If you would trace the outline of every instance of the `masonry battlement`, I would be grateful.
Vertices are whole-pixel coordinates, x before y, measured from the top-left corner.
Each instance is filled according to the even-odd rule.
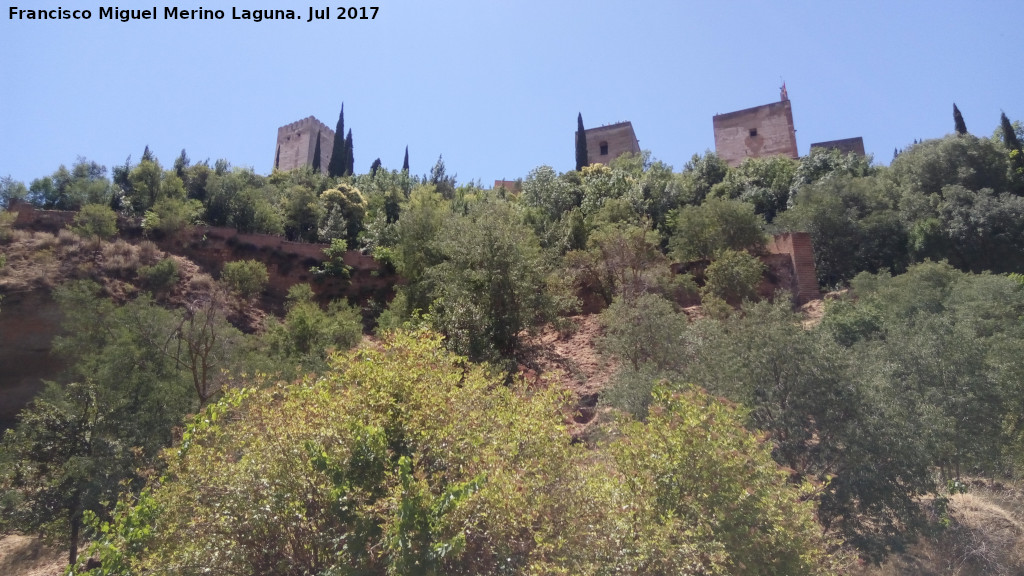
[[[334,135],[334,131],[313,116],[310,116],[281,127],[278,130],[279,134],[288,131],[296,131],[301,130],[304,128],[315,128],[323,132],[329,133],[333,140]]]

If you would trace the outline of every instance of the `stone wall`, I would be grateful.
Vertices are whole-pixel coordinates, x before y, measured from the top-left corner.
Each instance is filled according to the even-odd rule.
[[[243,234],[229,227],[195,226],[167,237],[153,237],[158,246],[165,251],[188,258],[200,266],[203,271],[218,279],[225,262],[247,259],[259,260],[267,266],[269,279],[262,303],[265,308],[282,314],[288,289],[297,283],[310,283],[322,302],[341,297],[363,304],[371,300],[386,302],[393,296],[394,286],[400,280],[393,272],[385,269],[372,257],[353,250],[345,252],[344,263],[352,268],[350,279],[315,279],[308,269],[323,264],[325,244],[291,242],[281,236],[262,234]],[[72,222],[76,211],[39,210],[26,203],[19,203],[11,209],[19,214],[13,225],[18,228],[55,233]],[[118,225],[121,237],[139,239],[144,236],[138,219],[119,218]]]
[[[836,149],[843,153],[854,153],[863,156],[866,154],[862,137],[855,137],[811,144],[811,149],[817,148],[832,149]]]
[[[640,148],[634,131],[630,121],[626,121],[602,127],[587,129],[585,131],[589,164],[601,163],[606,165],[619,156],[627,152],[636,154],[640,153]]]
[[[326,173],[333,151],[334,131],[312,116],[278,128],[275,156],[274,168],[284,172],[312,164],[315,151],[316,135],[320,134],[321,154],[321,171]]]
[[[745,158],[757,158],[775,155],[784,155],[795,159],[799,157],[797,148],[791,104],[789,100],[782,101],[747,109],[713,116],[716,154],[725,160],[731,166],[738,166]]]
[[[767,245],[768,252],[772,254],[788,254],[792,260],[794,281],[792,290],[796,304],[803,304],[811,300],[820,299],[821,295],[816,276],[816,270],[814,262],[814,255],[809,234],[804,232],[793,232],[774,236]]]

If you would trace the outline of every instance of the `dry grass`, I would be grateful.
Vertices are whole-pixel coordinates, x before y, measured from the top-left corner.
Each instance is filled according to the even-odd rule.
[[[990,487],[976,483],[969,493],[952,496],[949,502],[949,526],[933,537],[923,538],[904,553],[891,558],[881,566],[865,568],[857,573],[861,576],[935,575],[970,576],[1007,576],[1024,574],[1024,495],[1018,490],[1004,486]]]
[[[156,245],[156,244],[149,240],[143,240],[138,246],[138,256],[139,262],[143,265],[151,266],[163,258],[164,254]]]
[[[102,258],[101,262],[101,266],[104,271],[109,273],[126,275],[137,270],[141,266],[138,247],[135,246],[121,239],[118,239],[111,243],[103,243],[101,251]]]
[[[56,576],[62,574],[63,570],[67,565],[67,552],[46,546],[37,538],[18,535],[7,535],[0,538],[0,574],[12,576]]]

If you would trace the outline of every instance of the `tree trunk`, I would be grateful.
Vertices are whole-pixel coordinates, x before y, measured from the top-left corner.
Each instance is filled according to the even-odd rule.
[[[77,562],[77,555],[80,529],[81,525],[81,514],[76,510],[70,513],[70,523],[71,525],[68,561],[70,566],[74,567]]]

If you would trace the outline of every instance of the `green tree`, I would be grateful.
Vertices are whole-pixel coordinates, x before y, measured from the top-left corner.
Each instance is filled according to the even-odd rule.
[[[1001,116],[1002,139],[1005,147],[1009,153],[1009,158],[1011,168],[1019,182],[1024,178],[1024,149],[1017,135],[1017,131],[1004,112]]]
[[[262,262],[255,260],[239,260],[225,263],[221,273],[221,280],[233,291],[244,299],[249,300],[262,293],[268,281],[268,272],[266,267]]]
[[[763,218],[755,214],[751,204],[733,200],[711,198],[699,206],[684,206],[677,215],[673,236],[668,240],[672,257],[679,261],[685,262],[701,259],[713,259],[717,251],[724,249],[743,250],[747,249],[758,250],[764,246]]]
[[[99,204],[87,204],[75,215],[72,229],[81,236],[90,238],[107,239],[117,234],[117,215],[108,206]]]
[[[345,264],[344,257],[348,250],[347,243],[342,239],[335,238],[331,240],[330,246],[324,249],[325,260],[321,266],[314,266],[309,271],[319,278],[326,277],[342,278],[346,279],[350,277],[351,267]]]
[[[29,194],[28,190],[22,182],[14,181],[9,175],[0,179],[0,208],[8,209],[12,207],[14,203],[21,201],[27,198]]]
[[[416,311],[423,313],[428,311],[433,299],[434,279],[426,274],[427,269],[442,262],[443,255],[435,241],[444,226],[448,207],[445,202],[432,186],[419,186],[412,190],[409,200],[402,205],[400,218],[395,224],[396,243],[393,248],[378,249],[376,255],[393,261],[397,271],[407,282],[399,291],[391,306],[393,313],[404,320]]]
[[[744,412],[715,400],[709,394],[690,388],[681,393],[655,390],[655,401],[647,422],[630,422],[610,448],[623,484],[617,506],[625,510],[629,536],[621,542],[620,563],[639,567],[628,573],[659,574],[827,574],[837,572],[841,561],[826,550],[835,546],[814,520],[813,494],[817,488],[805,480],[791,485],[772,459],[770,446],[761,443],[742,426]]]
[[[577,284],[600,295],[608,305],[617,297],[629,302],[644,294],[650,292],[672,293],[675,287],[668,260],[660,251],[657,236],[645,222],[642,226],[627,224],[606,224],[597,228],[588,239],[587,249],[568,252],[564,260],[566,267]]]
[[[837,149],[813,148],[807,156],[801,159],[794,176],[790,191],[790,206],[795,201],[803,187],[817,182],[828,181],[835,178],[872,176],[876,174],[877,170],[871,166],[872,158],[868,156],[862,156],[858,154],[844,153]]]
[[[345,161],[346,159],[345,175],[354,175],[354,153],[352,133],[350,128],[345,139]]]
[[[362,337],[362,321],[359,309],[350,306],[344,301],[333,301],[325,311],[315,300],[312,290],[305,283],[291,287],[289,291],[286,315],[282,322],[269,321],[264,339],[271,356],[279,360],[280,364],[298,368],[293,375],[301,375],[301,371],[323,372],[327,367],[326,361],[330,352],[347,350],[358,344]]]
[[[616,299],[599,317],[604,334],[597,342],[598,350],[621,361],[610,380],[610,387],[601,395],[601,401],[629,413],[638,419],[645,419],[652,399],[652,390],[660,380],[676,380],[680,377],[688,355],[687,331],[688,319],[670,302],[658,294],[644,294],[633,300]]]
[[[777,218],[775,223],[781,230],[806,232],[810,234],[814,251],[815,263],[819,283],[825,286],[833,286],[847,282],[858,273],[865,270],[875,272],[885,268],[898,272],[905,270],[910,260],[911,234],[904,220],[905,215],[899,208],[899,201],[885,179],[879,176],[869,177],[853,177],[846,176],[823,179],[802,188],[792,207]]]
[[[154,465],[159,451],[170,445],[174,426],[180,424],[183,415],[196,407],[187,382],[163,349],[176,327],[172,314],[144,296],[120,306],[98,295],[98,286],[90,282],[76,282],[58,287],[54,294],[63,314],[62,334],[54,340],[54,349],[69,368],[63,378],[68,384],[52,383],[20,416],[18,426],[4,437],[0,452],[0,522],[3,528],[46,534],[68,547],[70,564],[75,562],[84,512],[88,511],[105,518],[120,491],[139,489],[144,471]]]
[[[157,233],[163,235],[173,235],[183,230],[188,226],[200,223],[203,210],[202,204],[196,199],[185,200],[177,198],[165,198],[156,202],[151,209],[147,210],[143,218],[142,227],[148,233]]]
[[[729,170],[728,164],[714,153],[707,150],[704,155],[694,154],[684,167],[682,175],[682,185],[684,189],[684,196],[687,203],[697,205],[701,204],[711,191],[712,187],[724,180]]]
[[[71,383],[64,388],[51,382],[42,394],[20,413],[17,427],[7,433],[0,444],[0,461],[7,461],[0,475],[0,509],[3,513],[0,529],[15,529],[33,533],[41,533],[67,546],[69,565],[76,564],[84,511],[104,512],[104,501],[111,501],[117,497],[119,479],[124,478],[130,458],[119,449],[109,427],[101,421],[107,415],[99,405],[94,386]]]
[[[754,205],[755,213],[762,215],[767,222],[772,222],[777,214],[787,209],[789,202],[789,196],[800,162],[784,156],[771,156],[766,158],[748,158],[735,168],[730,169],[722,181],[712,187],[711,196],[742,200]]]
[[[456,185],[456,175],[448,176],[446,170],[445,164],[443,160],[443,155],[439,155],[438,159],[431,171],[428,181],[443,198],[450,200],[454,197]]]
[[[185,569],[231,573],[336,573],[354,570],[364,574],[488,574],[549,571],[555,566],[580,566],[586,574],[593,571],[584,543],[601,533],[576,519],[597,509],[585,496],[586,478],[578,466],[580,450],[567,442],[559,412],[563,396],[552,390],[527,393],[520,387],[505,387],[484,371],[442,351],[438,337],[420,333],[393,335],[378,348],[346,353],[325,377],[301,386],[231,391],[188,426],[180,449],[170,454],[165,480],[141,503],[144,507],[126,520],[136,522],[151,514],[151,528],[139,535],[139,556],[126,559],[135,573],[172,574]],[[115,527],[106,533],[125,533]]]
[[[288,190],[285,197],[285,205],[284,228],[286,236],[293,241],[315,242],[318,238],[318,229],[322,213],[322,207],[318,197],[311,189],[301,185],[293,185]]]
[[[473,205],[466,216],[449,215],[434,241],[434,250],[441,255],[441,261],[427,270],[426,275],[433,283],[435,296],[431,309],[437,328],[447,336],[447,343],[454,350],[475,360],[509,358],[520,350],[521,333],[553,317],[554,306],[546,285],[547,269],[539,245],[531,230],[519,221],[511,206],[502,202],[486,201]]]
[[[905,150],[892,162],[888,174],[908,200],[918,196],[928,197],[940,194],[944,186],[959,185],[974,191],[989,188],[999,193],[1007,191],[1007,154],[994,142],[986,138],[978,138],[969,134],[964,136],[950,135],[940,139],[926,140]]]
[[[725,249],[715,254],[715,258],[707,268],[706,273],[707,280],[701,290],[702,296],[717,298],[733,304],[737,304],[743,301],[756,299],[757,295],[756,289],[766,269],[765,264],[755,257],[744,251]]]
[[[328,176],[335,178],[343,176],[347,167],[348,163],[346,156],[346,151],[344,125],[344,104],[342,103],[338,121],[335,128],[331,159],[328,165]]]
[[[581,112],[578,115],[578,126],[576,134],[576,146],[575,150],[576,158],[576,170],[579,171],[589,164],[586,137]]]
[[[321,215],[318,231],[318,238],[322,241],[329,241],[335,239],[343,239],[350,245],[358,245],[358,235],[362,229],[367,210],[367,202],[363,195],[358,188],[346,183],[340,183],[337,187],[324,191],[320,197],[321,207],[319,211]]]
[[[144,282],[147,287],[155,293],[165,293],[173,289],[180,279],[179,269],[176,261],[172,257],[167,257],[150,266],[143,266],[138,269],[139,276]]]
[[[963,135],[967,135],[967,128],[961,113],[955,103],[953,105],[953,114],[955,126],[955,130],[957,134]]]
[[[408,146],[406,146],[404,156],[402,170],[404,173],[408,173],[410,168],[409,161]]]

